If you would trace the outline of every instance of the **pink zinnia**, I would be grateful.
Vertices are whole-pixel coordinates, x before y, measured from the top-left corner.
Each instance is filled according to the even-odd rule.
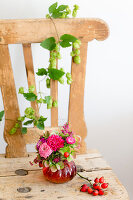
[[[50,138],[47,139],[47,143],[51,148],[54,152],[55,151],[59,150],[59,149],[64,147],[64,141],[61,136],[54,134],[48,137]]]
[[[74,144],[76,142],[75,138],[74,138],[70,136],[66,138],[66,142],[69,144]]]
[[[39,149],[39,152],[40,156],[45,158],[46,159],[50,154],[51,156],[52,151],[53,152],[51,148],[46,144],[48,143],[45,143],[41,144],[41,145]]]

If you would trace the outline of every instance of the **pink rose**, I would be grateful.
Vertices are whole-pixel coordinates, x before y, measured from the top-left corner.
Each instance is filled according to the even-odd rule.
[[[76,142],[75,138],[74,138],[70,136],[66,138],[66,142],[69,144],[74,144]]]

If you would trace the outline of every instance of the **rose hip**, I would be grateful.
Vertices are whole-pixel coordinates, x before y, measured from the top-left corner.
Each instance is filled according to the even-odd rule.
[[[92,188],[88,187],[88,193],[91,194],[92,194],[93,190]]]
[[[92,196],[97,196],[98,194],[98,190],[94,190],[92,194],[94,195]]]

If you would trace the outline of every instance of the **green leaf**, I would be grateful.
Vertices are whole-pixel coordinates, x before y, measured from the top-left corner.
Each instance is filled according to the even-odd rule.
[[[28,133],[27,132],[27,128],[26,127],[22,127],[21,129],[21,133],[24,134]]]
[[[67,156],[67,161],[70,162],[73,160],[72,156],[70,154],[68,158]]]
[[[37,128],[41,129],[39,130],[44,130],[44,126],[45,128],[44,123],[45,122],[42,122],[38,121],[37,126]]]
[[[61,162],[58,162],[58,164],[60,167],[60,169],[63,169],[64,168],[64,164],[63,161],[59,161]]]
[[[63,71],[56,69],[50,68],[48,69],[49,77],[54,80],[59,80],[65,73]]]
[[[40,46],[41,46],[46,49],[50,51],[52,51],[56,46],[56,42],[54,37],[49,37],[51,38],[48,38],[41,43]]]
[[[62,12],[55,11],[52,15],[52,18],[60,18],[62,16]]]
[[[58,3],[57,2],[53,4],[49,7],[49,12],[50,14],[54,12],[56,10]]]
[[[60,39],[61,40],[69,42],[74,42],[79,39],[77,39],[77,38],[72,35],[68,34],[65,34],[61,36]]]
[[[1,122],[4,115],[4,110],[0,112],[0,120]]]
[[[66,41],[61,41],[60,43],[61,47],[66,48],[66,47],[70,47],[71,46],[70,42]]]
[[[33,120],[29,120],[25,122],[24,125],[28,125],[33,123]]]
[[[63,11],[69,6],[65,5],[61,5],[56,9],[59,11]]]
[[[49,104],[50,104],[52,99],[51,96],[45,96],[46,103]]]
[[[43,68],[38,69],[38,72],[36,74],[39,76],[47,75],[47,70]]]
[[[23,97],[24,96],[26,100],[31,101],[35,101],[37,98],[37,96],[33,93],[23,93]]]
[[[38,121],[43,122],[47,120],[47,118],[45,118],[42,116],[41,115]]]
[[[56,168],[59,170],[60,170],[60,166],[57,162],[56,164]]]

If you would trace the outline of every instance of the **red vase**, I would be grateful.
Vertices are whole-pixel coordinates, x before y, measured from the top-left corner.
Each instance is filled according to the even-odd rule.
[[[50,168],[48,167],[44,167],[43,169],[43,173],[46,179],[52,182],[57,183],[63,183],[67,182],[71,180],[75,177],[76,173],[76,166],[74,162],[75,161],[68,162],[66,159],[64,162],[64,168],[56,171],[57,172],[52,172]]]

